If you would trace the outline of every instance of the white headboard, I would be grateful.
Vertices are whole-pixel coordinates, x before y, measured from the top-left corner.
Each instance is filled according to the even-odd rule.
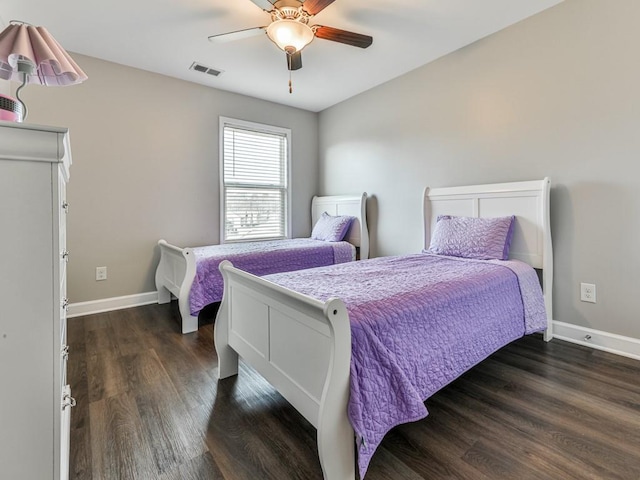
[[[365,192],[360,195],[326,196],[313,196],[311,212],[313,226],[324,212],[326,212],[331,215],[347,215],[356,217],[345,237],[345,240],[359,248],[360,259],[367,259],[369,255],[369,237],[366,216],[366,205],[367,193]]]
[[[516,215],[516,223],[509,258],[522,261],[538,269],[542,269],[544,295],[548,319],[548,325],[545,340],[550,340],[552,336],[551,324],[552,310],[553,256],[550,227],[549,204],[550,182],[548,177],[542,180],[496,184],[438,188],[425,188],[424,197],[424,210],[425,248],[429,247],[431,235],[438,215],[451,215],[473,217],[494,217]]]

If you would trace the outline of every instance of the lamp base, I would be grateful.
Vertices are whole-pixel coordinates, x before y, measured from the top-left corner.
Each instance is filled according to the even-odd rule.
[[[21,104],[15,99],[9,96],[4,95],[0,94],[0,120],[16,122],[23,122],[23,109]]]

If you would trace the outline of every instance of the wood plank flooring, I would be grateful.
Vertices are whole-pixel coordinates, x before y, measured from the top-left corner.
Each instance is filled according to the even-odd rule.
[[[212,324],[202,326],[197,333],[183,336],[179,332],[176,302],[69,319],[69,379],[78,405],[72,410],[71,457],[71,479],[114,480],[201,480],[322,479],[314,430],[274,389],[249,368],[242,366],[238,377],[216,382]],[[425,402],[431,414],[426,419],[397,427],[388,433],[372,462],[365,480],[466,479],[640,479],[640,362],[555,340],[548,344],[532,335],[506,346]]]

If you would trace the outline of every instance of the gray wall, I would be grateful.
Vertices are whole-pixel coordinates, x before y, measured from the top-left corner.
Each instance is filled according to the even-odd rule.
[[[555,259],[554,319],[640,339],[640,296],[635,289],[640,281],[640,66],[638,58],[640,1],[567,0],[561,4],[406,75],[320,113],[320,190],[325,194],[365,190],[376,197],[369,210],[373,233],[373,253],[381,256],[419,251],[422,245],[421,194],[425,185],[444,186],[552,178],[552,229]],[[597,284],[597,305],[579,302],[579,282]]]
[[[82,85],[60,88],[29,86],[23,90],[23,98],[30,108],[29,123],[70,127],[73,162],[68,193],[70,208],[68,242],[71,258],[69,265],[68,286],[70,301],[77,302],[155,291],[154,274],[158,256],[156,244],[160,237],[178,245],[189,246],[219,243],[219,210],[218,117],[224,116],[292,128],[293,236],[309,235],[310,229],[310,202],[317,189],[318,167],[317,114],[202,86],[80,55],[73,57],[90,78]],[[108,266],[108,281],[95,282],[95,266]]]

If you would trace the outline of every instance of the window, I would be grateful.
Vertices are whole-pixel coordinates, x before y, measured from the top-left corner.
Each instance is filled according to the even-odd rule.
[[[291,131],[287,129],[221,117],[220,121],[221,167],[221,243],[229,242],[287,238],[289,234],[289,168]]]

